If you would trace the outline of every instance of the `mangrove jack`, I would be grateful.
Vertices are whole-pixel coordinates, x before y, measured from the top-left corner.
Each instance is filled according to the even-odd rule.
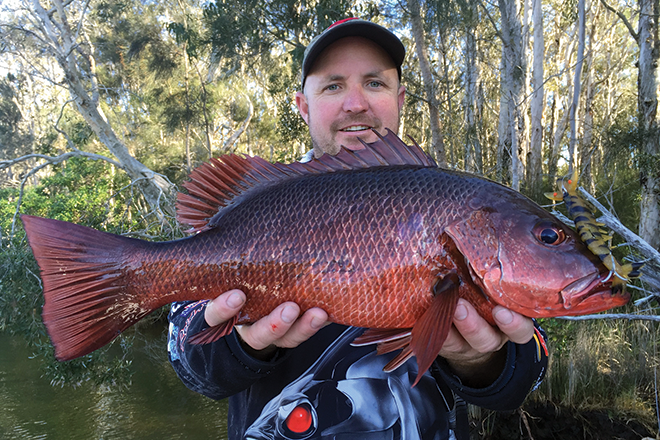
[[[308,163],[272,164],[260,158],[229,155],[214,159],[192,172],[187,194],[178,195],[178,218],[197,232],[188,238],[165,242],[150,242],[106,233],[66,222],[23,215],[22,220],[42,275],[45,300],[42,316],[59,360],[68,360],[98,349],[154,310],[170,302],[212,299],[229,289],[242,289],[248,300],[235,319],[189,338],[192,343],[209,343],[229,333],[234,325],[255,322],[284,301],[295,301],[303,311],[316,306],[325,310],[333,322],[370,329],[356,343],[379,343],[379,352],[403,350],[386,368],[392,369],[416,355],[420,378],[438,355],[449,331],[458,297],[468,299],[485,319],[493,323],[491,309],[498,304],[532,318],[594,313],[625,304],[629,296],[622,291],[613,292],[609,269],[591,253],[574,232],[536,204],[512,189],[475,175],[440,168],[416,145],[408,146],[389,130],[386,136],[358,151],[343,150],[336,156],[325,155]]]

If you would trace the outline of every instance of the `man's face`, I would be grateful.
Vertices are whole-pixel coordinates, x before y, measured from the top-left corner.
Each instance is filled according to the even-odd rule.
[[[308,125],[312,139],[315,157],[320,157],[323,153],[338,154],[341,145],[353,150],[364,148],[358,139],[373,143],[377,137],[370,129],[374,129],[385,135],[385,128],[398,132],[400,111],[403,105],[405,96],[405,87],[400,86],[396,66],[390,57],[381,47],[367,39],[359,37],[348,37],[339,40],[331,45],[319,56],[306,80],[303,92],[296,93],[296,103],[303,118]]]

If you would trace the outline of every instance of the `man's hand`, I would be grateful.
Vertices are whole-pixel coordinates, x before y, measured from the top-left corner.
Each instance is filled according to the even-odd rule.
[[[496,306],[492,313],[498,327],[493,327],[481,317],[471,304],[460,298],[454,316],[454,324],[439,355],[445,358],[453,371],[466,385],[474,387],[482,387],[491,384],[501,373],[506,361],[506,350],[502,348],[508,340],[521,344],[527,343],[534,335],[534,326],[532,320],[500,306]]]
[[[319,308],[312,308],[299,317],[300,309],[296,303],[287,302],[278,306],[268,315],[250,325],[242,325],[235,328],[247,352],[258,359],[268,359],[278,347],[283,348],[294,348],[309,338],[325,325],[328,319],[327,313]],[[211,326],[218,325],[228,320],[238,313],[245,303],[245,294],[239,290],[232,290],[222,294],[208,303],[204,315],[207,324]]]

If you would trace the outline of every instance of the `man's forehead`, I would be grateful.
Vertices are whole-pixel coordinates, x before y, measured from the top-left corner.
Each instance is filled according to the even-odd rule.
[[[326,73],[320,72],[317,76],[321,78],[328,81],[342,81],[347,80],[350,76],[354,75],[358,75],[362,78],[368,79],[369,78],[381,78],[386,77],[390,70],[397,70],[393,66],[392,68],[376,69],[364,72],[360,72],[352,71],[348,74],[334,73],[330,71]]]
[[[311,75],[319,71],[338,69],[341,67],[348,68],[355,68],[355,65],[342,65],[344,60],[352,55],[374,64],[374,67],[368,70],[378,72],[389,70],[390,68],[396,70],[396,66],[394,62],[384,49],[372,41],[362,37],[347,37],[339,40],[329,46],[319,55],[310,72]]]

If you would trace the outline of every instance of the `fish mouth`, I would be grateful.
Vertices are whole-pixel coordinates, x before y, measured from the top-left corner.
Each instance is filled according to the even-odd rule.
[[[609,309],[613,307],[626,304],[631,296],[621,287],[613,288],[609,272],[605,274],[594,272],[571,283],[562,289],[560,292],[565,310],[574,312],[575,314],[582,313],[593,313]]]

